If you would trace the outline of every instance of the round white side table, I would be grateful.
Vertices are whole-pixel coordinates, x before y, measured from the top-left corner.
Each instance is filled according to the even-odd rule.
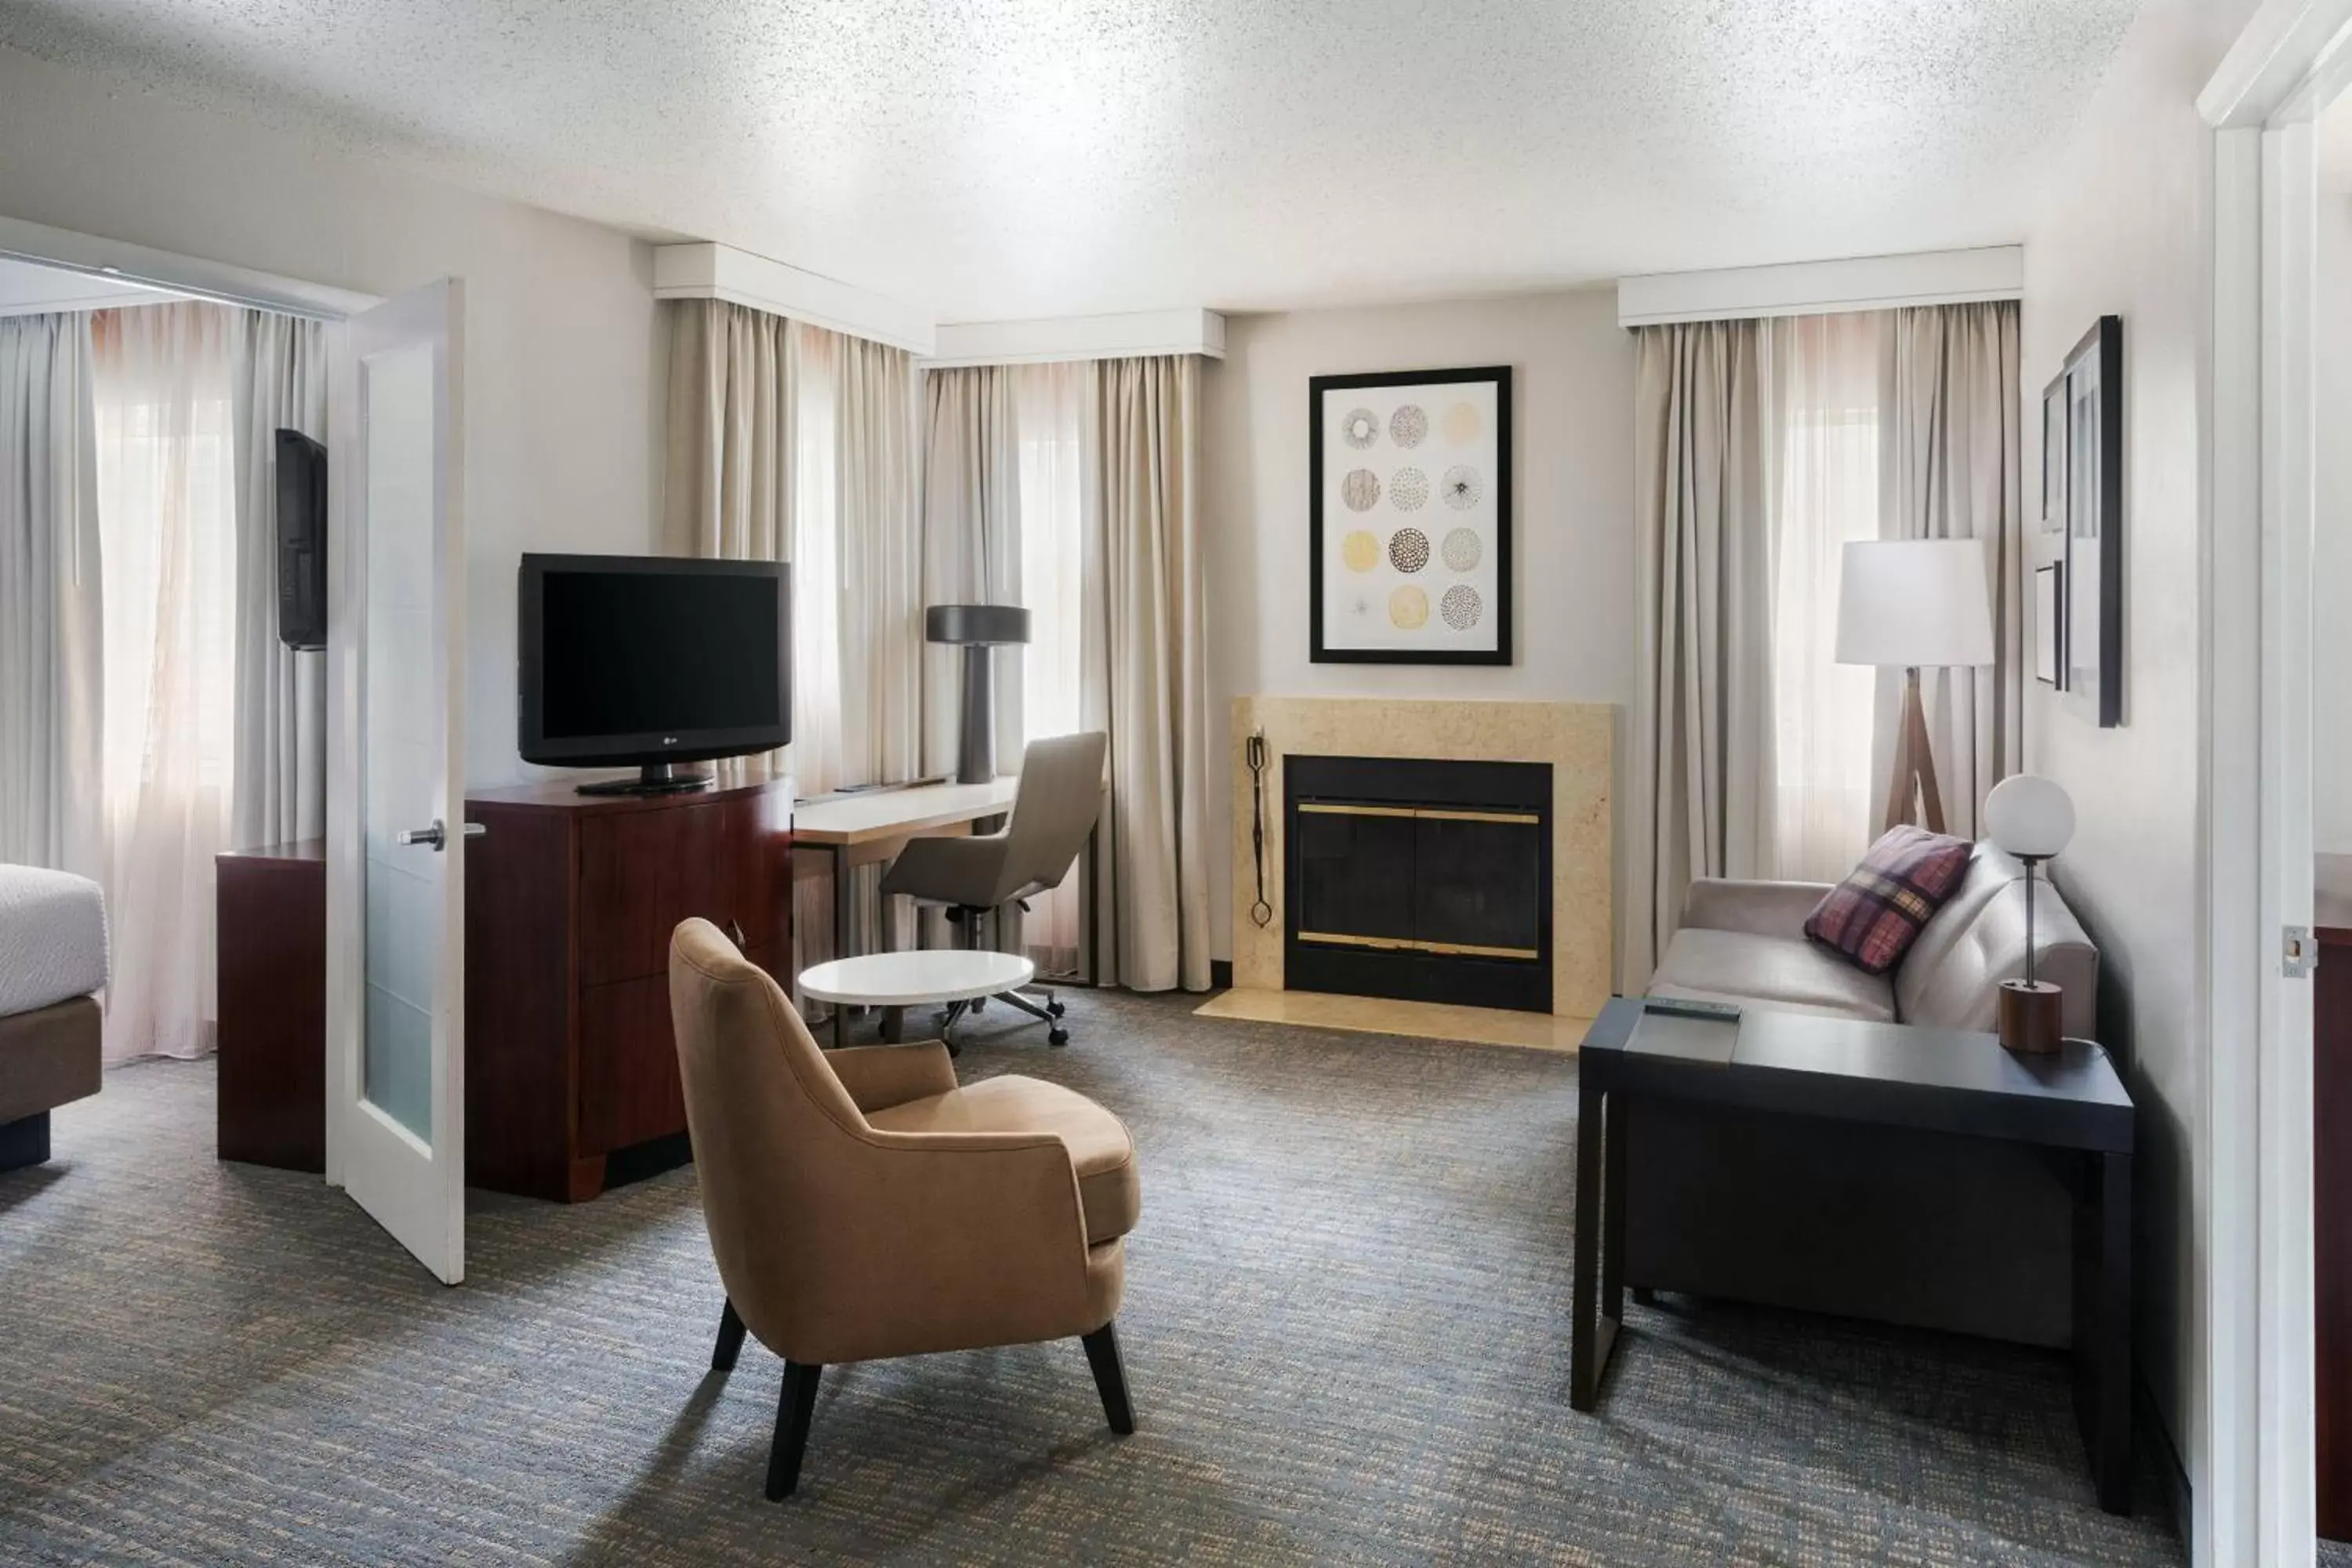
[[[974,1001],[1030,984],[1036,973],[1033,961],[1018,955],[986,950],[938,949],[865,954],[816,964],[800,973],[799,987],[804,996],[834,1004],[835,1047],[846,1044],[846,1007],[858,1005],[895,1008],[946,1004],[951,1008],[942,1038]]]

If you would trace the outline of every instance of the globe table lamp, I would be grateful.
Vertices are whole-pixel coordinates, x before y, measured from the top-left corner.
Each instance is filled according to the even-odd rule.
[[[2026,868],[2026,950],[2024,979],[2001,981],[1999,987],[1998,1017],[2000,1043],[2013,1051],[2032,1054],[2056,1052],[2063,1042],[2063,987],[2039,980],[2034,928],[2034,888],[2038,866],[2064,849],[2075,828],[2075,812],[2068,794],[2054,781],[2031,774],[2017,774],[2004,780],[1988,795],[1984,807],[1985,827],[1994,843],[2021,861]]]

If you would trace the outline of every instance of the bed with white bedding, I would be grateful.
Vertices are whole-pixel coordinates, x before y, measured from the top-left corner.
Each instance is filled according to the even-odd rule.
[[[0,864],[0,1172],[38,1163],[49,1157],[49,1112],[57,1107],[99,1091],[100,1072],[100,1011],[95,994],[108,984],[110,959],[105,910],[99,884],[68,872]]]

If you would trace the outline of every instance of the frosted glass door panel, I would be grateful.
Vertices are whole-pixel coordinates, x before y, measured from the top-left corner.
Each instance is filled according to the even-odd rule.
[[[446,727],[435,693],[438,671],[435,584],[435,370],[432,346],[417,343],[362,362],[366,406],[366,654],[363,677],[364,982],[362,1094],[428,1147],[432,1137],[434,1021],[442,1001],[436,994],[446,855],[425,844],[400,845],[399,832],[428,826],[446,812],[441,798]]]

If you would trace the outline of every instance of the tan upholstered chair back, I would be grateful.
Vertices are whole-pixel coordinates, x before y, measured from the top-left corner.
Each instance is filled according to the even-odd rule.
[[[670,989],[688,1119],[709,1235],[721,1279],[744,1321],[771,1346],[791,1343],[815,1287],[790,1260],[810,1255],[808,1232],[826,1224],[838,1191],[860,1151],[868,1125],[774,979],[746,960],[715,926],[698,919],[681,924],[673,939]]]
[[[1079,855],[1101,809],[1108,735],[1099,731],[1084,731],[1032,742],[1025,750],[1014,809],[1007,827],[1003,898],[1058,886]]]

